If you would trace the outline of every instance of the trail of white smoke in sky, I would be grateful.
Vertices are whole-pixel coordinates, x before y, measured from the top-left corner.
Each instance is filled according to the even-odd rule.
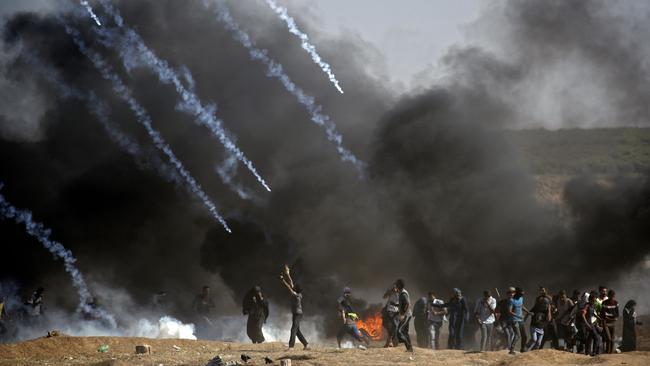
[[[137,32],[125,24],[118,10],[113,7],[107,0],[101,0],[101,4],[105,10],[113,19],[118,26],[124,30],[124,34],[122,38],[115,32],[105,28],[94,29],[106,42],[113,45],[117,50],[122,58],[125,69],[130,70],[137,66],[143,65],[148,67],[155,72],[162,83],[173,84],[181,99],[177,108],[195,116],[195,121],[199,124],[207,127],[212,133],[223,145],[228,153],[234,154],[239,161],[243,163],[265,189],[270,192],[270,188],[251,162],[228,135],[228,133],[223,126],[223,121],[215,116],[216,106],[212,105],[205,106],[194,92],[184,86],[177,72],[169,66],[165,60],[161,60],[145,43]],[[187,69],[185,71],[186,79],[191,80],[191,75]]]
[[[150,154],[146,157],[152,164],[145,163],[145,152],[139,144],[128,136],[106,117],[110,114],[109,107],[92,92],[85,93],[80,90],[69,85],[62,81],[61,78],[54,69],[43,64],[33,55],[29,53],[24,53],[23,58],[42,76],[59,90],[63,98],[72,98],[86,102],[88,109],[95,115],[105,131],[114,143],[115,143],[123,150],[132,156],[138,165],[153,165],[154,169],[163,177],[167,180],[174,183],[180,187],[183,183],[180,177],[173,168],[161,160],[159,156],[154,154]]]
[[[95,21],[98,26],[102,26],[102,25],[99,19],[88,2],[89,1],[84,0],[80,0],[80,4],[85,7],[87,11],[90,15],[93,20]]]
[[[239,195],[241,199],[247,200],[251,200],[257,202],[261,201],[255,195],[244,187],[234,182],[233,178],[236,174],[237,170],[237,161],[235,157],[230,155],[225,158],[222,164],[216,166],[215,169],[217,173],[221,178],[224,183]]]
[[[66,249],[63,245],[56,241],[50,239],[51,230],[46,228],[42,223],[34,221],[30,211],[23,209],[18,209],[5,199],[4,195],[0,194],[0,214],[5,218],[13,219],[16,223],[24,225],[27,233],[35,238],[49,251],[56,257],[63,261],[65,270],[72,278],[73,284],[79,295],[79,301],[78,310],[91,314],[94,317],[106,322],[110,327],[115,328],[116,324],[114,317],[104,310],[89,305],[93,298],[84,279],[83,275],[75,265],[76,260],[71,251]],[[0,181],[0,189],[4,186]]]
[[[287,24],[289,31],[300,39],[302,48],[309,53],[312,59],[327,75],[330,81],[341,94],[344,93],[329,64],[322,60],[315,47],[310,43],[307,35],[298,28],[293,18],[289,16],[286,8],[278,5],[274,0],[266,0],[266,2],[273,11]]]
[[[72,38],[79,49],[93,64],[101,74],[103,78],[111,82],[114,90],[129,106],[152,139],[157,148],[161,150],[168,158],[171,164],[176,168],[178,172],[185,180],[188,186],[192,191],[202,202],[208,209],[212,215],[224,228],[227,232],[231,233],[231,230],[226,222],[218,212],[216,206],[210,199],[199,184],[192,176],[182,163],[175,155],[158,131],[154,128],[150,117],[145,109],[132,97],[130,89],[126,87],[122,81],[112,70],[112,69],[99,54],[89,49],[81,38],[79,32],[68,25],[64,22],[63,24],[67,32]]]
[[[286,90],[296,97],[299,103],[305,107],[310,115],[312,121],[318,125],[324,127],[326,131],[328,139],[336,144],[337,151],[343,161],[350,161],[363,176],[365,169],[365,164],[354,156],[349,150],[343,147],[341,134],[337,132],[336,126],[330,117],[321,113],[322,106],[316,104],[314,97],[308,95],[299,87],[294,83],[284,71],[281,65],[269,57],[267,49],[261,49],[257,48],[249,35],[241,29],[232,16],[226,5],[221,1],[217,1],[217,7],[216,12],[217,18],[232,34],[234,39],[241,43],[249,52],[251,59],[257,60],[263,63],[267,68],[267,76],[276,78],[282,83]],[[208,7],[210,6],[210,0],[204,0],[204,4]]]

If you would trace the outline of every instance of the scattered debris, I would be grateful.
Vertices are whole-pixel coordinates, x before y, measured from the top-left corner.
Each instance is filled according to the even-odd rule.
[[[151,346],[149,345],[143,344],[145,345],[137,345],[135,348],[135,353],[138,354],[151,354]]]
[[[52,337],[56,337],[60,336],[60,332],[57,330],[51,330],[47,332],[47,336],[48,338]]]
[[[272,364],[274,361],[268,357],[266,357],[264,358],[265,364]]]
[[[106,353],[108,352],[110,347],[106,344],[103,344],[98,347],[97,351],[101,353]]]
[[[219,355],[208,362],[205,366],[236,366],[243,365],[235,361],[230,361],[224,362],[222,358]]]
[[[251,359],[251,357],[245,354],[241,354],[241,356],[240,357],[243,362],[246,363]]]
[[[178,351],[182,350],[181,349],[180,347],[176,345],[172,345],[172,349],[173,348]]]

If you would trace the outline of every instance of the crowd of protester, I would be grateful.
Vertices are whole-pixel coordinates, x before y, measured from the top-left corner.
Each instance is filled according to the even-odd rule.
[[[636,302],[630,299],[621,310],[614,290],[610,290],[601,285],[598,290],[586,291],[574,290],[570,297],[563,289],[552,296],[545,287],[540,287],[531,308],[526,307],[524,290],[519,287],[510,287],[502,298],[496,290],[496,299],[490,290],[485,290],[482,297],[472,304],[463,295],[460,289],[455,288],[450,299],[446,301],[439,299],[433,291],[416,301],[412,307],[402,279],[383,295],[387,300],[382,312],[383,325],[388,334],[385,348],[404,343],[408,351],[413,351],[408,334],[408,322],[413,316],[418,347],[440,349],[440,332],[444,322],[448,322],[447,349],[476,349],[480,351],[507,350],[512,354],[544,348],[547,343],[554,349],[591,355],[606,353],[636,351],[636,326],[640,325],[636,313]],[[616,338],[617,323],[622,319],[622,338]],[[480,339],[475,345],[473,339]],[[480,337],[475,337],[480,331]]]

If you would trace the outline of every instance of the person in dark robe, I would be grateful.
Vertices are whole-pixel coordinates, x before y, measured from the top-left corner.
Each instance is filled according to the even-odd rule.
[[[636,306],[635,300],[629,300],[626,304],[623,310],[623,328],[622,343],[620,349],[623,352],[629,352],[636,351],[637,347],[637,337],[636,325],[642,325],[642,322],[637,321]]]
[[[416,338],[417,346],[423,348],[429,348],[431,345],[428,322],[427,315],[427,297],[422,297],[417,300],[413,306],[413,313],[414,323],[416,334]]]
[[[262,330],[262,328],[268,317],[269,313],[268,301],[265,299],[260,286],[254,286],[247,294],[244,298],[243,303],[243,314],[248,315],[247,326],[247,334],[253,343],[263,343],[265,340]]]
[[[454,292],[452,297],[446,305],[448,310],[449,318],[449,326],[448,349],[463,349],[463,342],[465,326],[469,318],[469,309],[466,301],[462,294],[461,290],[457,288],[454,288]]]

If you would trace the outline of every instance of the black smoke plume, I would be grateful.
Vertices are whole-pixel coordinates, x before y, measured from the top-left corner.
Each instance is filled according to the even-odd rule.
[[[445,80],[408,95],[394,95],[384,76],[367,71],[377,53],[355,38],[329,39],[302,23],[346,87],[344,95],[337,94],[278,19],[259,2],[227,2],[236,18],[275,59],[282,63],[293,80],[318,98],[326,111],[336,120],[347,147],[368,164],[368,177],[361,180],[350,165],[341,163],[334,148],[290,94],[236,43],[199,1],[114,1],[128,24],[137,29],[149,46],[178,70],[185,66],[192,72],[198,96],[215,104],[228,129],[274,190],[264,193],[242,168],[235,179],[261,196],[261,202],[243,201],[215,175],[215,167],[224,157],[221,148],[185,115],[177,110],[175,90],[160,84],[148,69],[124,70],[117,55],[94,38],[92,20],[68,13],[18,13],[4,19],[2,70],[3,85],[18,85],[42,115],[23,132],[9,106],[1,104],[0,179],[6,183],[2,192],[18,206],[31,209],[78,258],[81,270],[96,282],[127,290],[136,301],[145,306],[153,294],[165,289],[175,301],[178,316],[186,315],[193,295],[218,274],[218,297],[233,298],[236,305],[252,285],[261,285],[272,300],[282,304],[287,296],[277,277],[284,263],[290,264],[305,291],[305,311],[335,317],[335,299],[346,284],[373,303],[398,276],[418,295],[432,288],[445,298],[454,286],[471,295],[482,289],[511,285],[565,287],[593,286],[626,270],[648,255],[648,181],[619,182],[605,189],[587,176],[570,182],[564,195],[571,217],[563,222],[551,208],[535,199],[534,185],[519,152],[504,139],[504,128],[526,128],[552,116],[559,126],[598,125],[603,118],[588,107],[597,104],[613,118],[609,123],[624,125],[648,124],[647,47],[637,47],[643,39],[629,28],[635,23],[634,12],[597,1],[515,1],[489,8],[473,27],[492,30],[493,39],[450,51],[442,60]],[[210,220],[200,203],[113,144],[83,103],[63,97],[27,60],[28,54],[58,72],[66,84],[96,93],[110,105],[110,119],[148,148],[152,144],[127,109],[66,34],[56,17],[60,15],[80,29],[88,45],[106,57],[125,79],[179,157],[217,203],[234,231],[230,236]],[[0,278],[11,278],[27,289],[41,284],[50,289],[49,301],[72,308],[76,300],[60,265],[10,221],[0,221],[3,250]],[[597,73],[599,78],[554,94],[558,81],[580,79],[582,70]],[[602,254],[621,242],[624,248],[611,256]],[[505,51],[489,47],[506,40]],[[233,312],[225,300],[219,311]]]

